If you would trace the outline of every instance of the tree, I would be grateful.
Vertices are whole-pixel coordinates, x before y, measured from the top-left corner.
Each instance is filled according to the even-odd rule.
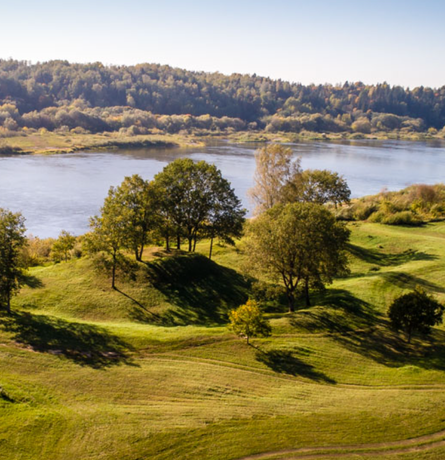
[[[215,238],[218,238],[227,244],[234,245],[234,238],[238,238],[242,235],[245,218],[246,210],[241,208],[241,202],[236,195],[233,189],[228,181],[219,176],[212,186],[213,192],[212,204],[206,221],[204,233],[210,238],[209,260],[212,258],[213,244]]]
[[[291,178],[285,185],[283,189],[283,202],[294,202],[298,201],[307,202],[311,202],[319,204],[325,204],[329,202],[333,203],[336,208],[340,203],[349,203],[351,193],[346,181],[342,175],[341,177],[338,173],[327,170],[304,170]]]
[[[320,205],[312,203],[293,203],[285,205],[277,205],[251,221],[248,227],[246,249],[251,268],[262,274],[283,281],[286,291],[290,313],[295,310],[296,291],[301,280],[304,284],[306,306],[310,305],[309,289],[310,285],[320,287],[332,282],[334,276],[347,272],[346,244],[349,238],[349,232],[343,223],[337,221],[329,210]]]
[[[157,209],[157,202],[153,185],[136,174],[125,178],[121,185],[114,190],[113,197],[114,203],[116,207],[120,207],[127,216],[126,229],[126,237],[123,244],[134,253],[136,260],[141,261],[144,248],[151,239],[153,233],[158,224]]]
[[[389,308],[388,313],[393,328],[404,331],[408,337],[408,343],[410,343],[412,335],[415,331],[425,334],[429,334],[432,326],[441,324],[444,310],[444,306],[438,302],[435,298],[429,295],[420,288],[416,288],[414,291],[400,296],[393,301]]]
[[[190,159],[178,159],[166,166],[163,171],[155,176],[154,185],[157,195],[160,200],[160,207],[163,218],[163,232],[168,242],[171,232],[175,234],[177,242],[177,248],[180,249],[182,237],[188,240],[188,251],[194,251],[199,237],[207,235],[225,237],[229,238],[231,234],[237,236],[239,224],[244,215],[241,205],[228,181],[222,177],[221,172],[215,166],[202,161],[195,163]]]
[[[283,202],[283,188],[290,180],[301,172],[300,159],[294,160],[294,155],[291,149],[279,144],[271,144],[260,149],[255,153],[256,167],[254,178],[254,185],[248,192],[255,206],[255,215],[272,208],[275,204]]]
[[[58,261],[62,260],[67,261],[70,256],[70,251],[74,248],[76,241],[76,237],[67,231],[62,230],[57,240],[53,244],[51,251],[51,256],[53,260]]]
[[[111,288],[115,289],[116,270],[121,249],[125,246],[128,239],[127,230],[130,217],[130,211],[126,208],[121,206],[116,199],[116,188],[110,187],[108,195],[104,201],[104,205],[101,209],[101,215],[90,218],[90,227],[92,230],[86,239],[86,243],[90,250],[96,252],[103,251],[107,253],[111,256],[111,271],[112,279]]]
[[[0,208],[0,305],[4,306],[9,314],[11,310],[10,304],[12,295],[20,288],[24,265],[22,251],[26,244],[24,218],[20,213],[13,213],[8,210]]]
[[[250,337],[267,337],[271,335],[271,328],[269,323],[264,318],[261,311],[258,306],[257,302],[249,299],[245,304],[230,312],[229,315],[230,322],[229,327],[235,334],[246,339],[248,345]]]

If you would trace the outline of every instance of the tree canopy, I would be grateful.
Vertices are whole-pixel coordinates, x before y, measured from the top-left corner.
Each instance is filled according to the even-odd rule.
[[[254,219],[249,224],[247,234],[248,238],[246,251],[251,267],[260,273],[274,279],[281,280],[285,286],[290,312],[294,311],[298,285],[303,281],[306,305],[310,305],[309,287],[321,287],[326,283],[331,283],[334,276],[343,274],[347,271],[346,244],[349,238],[349,231],[342,223],[337,221],[331,212],[323,206],[313,203],[293,203],[285,205],[277,205]]]
[[[388,313],[392,326],[396,329],[404,331],[407,335],[409,343],[411,340],[412,335],[415,331],[425,334],[430,333],[432,326],[440,324],[443,318],[444,306],[438,302],[435,298],[429,295],[423,289],[417,288],[414,291],[400,296],[393,301],[389,308]]]

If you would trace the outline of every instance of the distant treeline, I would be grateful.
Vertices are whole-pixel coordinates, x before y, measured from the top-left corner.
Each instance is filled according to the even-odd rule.
[[[133,66],[105,66],[100,63],[84,64],[71,64],[65,61],[31,64],[26,61],[0,60],[0,125],[5,129],[12,131],[22,128],[71,129],[78,127],[92,132],[109,131],[133,126],[145,129],[159,129],[169,132],[196,129],[265,129],[272,131],[362,132],[403,130],[408,131],[423,131],[427,129],[442,129],[445,124],[445,86],[438,89],[419,87],[412,90],[386,84],[366,85],[360,82],[338,85],[304,85],[250,75],[195,72],[154,64],[144,64]]]

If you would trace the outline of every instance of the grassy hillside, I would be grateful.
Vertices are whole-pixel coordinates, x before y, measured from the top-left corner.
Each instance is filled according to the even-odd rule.
[[[227,311],[245,301],[249,293],[249,283],[240,272],[244,257],[236,249],[216,247],[214,263],[201,256],[156,257],[147,253],[133,280],[119,279],[119,291],[111,291],[108,278],[96,272],[89,260],[83,259],[32,269],[25,288],[14,301],[12,317],[0,316],[0,385],[4,388],[0,401],[0,450],[2,459],[120,459],[285,459],[296,458],[438,459],[445,458],[445,331],[436,327],[431,338],[415,337],[410,345],[388,328],[386,309],[393,298],[418,284],[445,301],[445,223],[436,223],[414,228],[392,227],[367,223],[353,223],[350,249],[352,273],[348,278],[339,279],[325,292],[314,295],[314,306],[289,315],[278,301],[266,305],[273,329],[272,338],[253,340],[253,346],[248,346],[225,329]],[[209,249],[204,241],[198,249],[204,253]]]

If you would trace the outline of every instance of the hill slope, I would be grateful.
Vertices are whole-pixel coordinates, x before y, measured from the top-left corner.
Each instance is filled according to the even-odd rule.
[[[438,459],[444,457],[445,332],[437,327],[431,339],[416,337],[411,345],[389,330],[385,313],[390,299],[419,283],[444,300],[445,223],[411,229],[362,223],[352,225],[352,274],[316,297],[315,306],[290,315],[277,303],[267,306],[273,329],[272,338],[255,340],[251,348],[228,332],[224,325],[224,312],[246,297],[248,287],[237,271],[241,256],[233,249],[217,247],[214,264],[199,256],[155,259],[135,282],[121,280],[118,288],[128,296],[109,290],[107,278],[94,272],[88,260],[81,260],[32,270],[29,285],[15,300],[13,317],[0,317],[0,355],[2,395],[0,399],[0,450],[4,459],[149,459],[344,458]],[[129,296],[150,311],[137,318],[134,309],[142,310]]]

